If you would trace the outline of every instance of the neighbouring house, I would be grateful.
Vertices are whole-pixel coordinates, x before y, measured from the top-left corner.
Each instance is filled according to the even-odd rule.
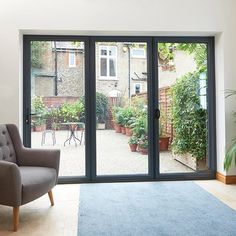
[[[119,96],[130,97],[134,94],[147,92],[147,62],[146,43],[137,43],[133,44],[125,42],[116,42],[112,43],[100,42],[96,44],[96,91],[104,94],[109,97],[119,93]],[[32,95],[41,96],[67,96],[80,97],[84,95],[85,86],[84,79],[85,72],[84,61],[85,55],[83,42],[68,42],[60,41],[58,42],[48,42],[43,44],[42,62],[39,68],[32,67],[31,81]],[[176,79],[187,72],[195,70],[196,66],[193,58],[189,55],[182,51],[176,50],[174,60],[171,65],[161,65],[158,71],[159,75],[159,88],[170,86],[174,83]]]

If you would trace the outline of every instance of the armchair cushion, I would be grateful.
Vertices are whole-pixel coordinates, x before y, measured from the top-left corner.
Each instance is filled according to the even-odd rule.
[[[25,204],[43,195],[48,192],[55,186],[57,179],[57,174],[56,170],[52,168],[42,167],[22,166],[19,167],[19,168],[21,176],[22,186],[22,200],[21,205]]]
[[[16,163],[16,157],[15,152],[12,141],[9,135],[6,125],[0,125],[0,160],[2,160],[10,162]]]

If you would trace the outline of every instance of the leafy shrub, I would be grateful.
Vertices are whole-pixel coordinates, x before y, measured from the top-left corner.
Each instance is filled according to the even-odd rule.
[[[84,110],[84,106],[82,102],[81,101],[77,101],[77,102],[70,104],[68,103],[64,103],[60,108],[60,117],[66,122],[76,122],[80,121],[80,115]]]
[[[134,136],[131,136],[128,143],[131,144],[138,144],[139,140],[136,136],[132,135]]]
[[[207,153],[207,111],[201,106],[199,93],[200,91],[200,72],[195,72],[193,73],[189,73],[183,76],[177,80],[175,85],[172,88],[172,113],[173,127],[175,132],[174,139],[172,145],[174,152],[181,154],[187,153],[191,154],[198,159],[202,159],[206,157]]]
[[[104,94],[97,92],[96,95],[96,111],[97,119],[99,123],[106,123],[106,122],[108,118],[108,100],[106,96]]]
[[[137,117],[135,122],[134,122],[132,130],[133,130],[134,135],[138,137],[139,138],[143,136],[143,135],[147,135],[148,132],[147,127],[147,115],[143,115],[145,116],[141,116]]]
[[[32,122],[34,126],[45,124],[46,120],[45,119],[47,113],[46,108],[46,107],[43,102],[42,97],[38,96],[34,96],[32,99],[31,106],[31,113],[35,114],[35,117],[32,118]]]

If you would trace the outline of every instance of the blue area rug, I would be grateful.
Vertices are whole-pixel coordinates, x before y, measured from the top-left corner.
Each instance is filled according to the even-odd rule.
[[[236,212],[194,183],[192,182],[152,182],[150,183],[130,183],[82,184],[80,190],[80,201],[79,216],[78,235],[81,236],[141,236],[196,236],[236,236]]]

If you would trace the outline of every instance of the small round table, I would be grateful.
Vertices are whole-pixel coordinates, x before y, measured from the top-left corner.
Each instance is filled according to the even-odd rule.
[[[64,145],[65,146],[68,141],[69,143],[69,145],[72,139],[73,139],[75,143],[75,146],[77,146],[77,140],[80,144],[81,145],[83,137],[85,126],[86,125],[82,122],[64,122],[66,123],[62,123],[60,124],[65,125],[67,126],[69,131],[69,135],[67,139],[65,140]],[[75,132],[78,130],[82,130],[81,131],[80,139],[77,137]]]

